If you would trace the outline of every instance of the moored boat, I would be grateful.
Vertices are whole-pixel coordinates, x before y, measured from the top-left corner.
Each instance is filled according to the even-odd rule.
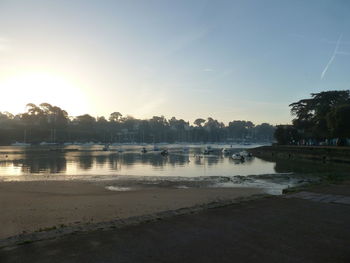
[[[11,144],[11,146],[29,146],[32,144],[23,142],[19,142],[15,141],[17,142]]]
[[[252,157],[252,154],[244,150],[239,153],[239,154],[244,157]]]
[[[141,150],[141,153],[147,153],[147,150],[144,146]]]
[[[222,151],[222,153],[226,155],[226,154],[230,154],[231,153],[229,149],[225,148],[223,148]]]
[[[160,148],[156,145],[154,145],[153,150],[154,151],[160,151]]]
[[[169,154],[167,149],[165,149],[161,151],[161,155],[165,156]]]
[[[231,156],[231,157],[233,160],[237,160],[244,161],[244,157],[238,153],[236,153]]]
[[[103,148],[102,150],[105,151],[109,151],[109,144],[106,144]]]
[[[183,147],[182,150],[182,152],[187,153],[189,152],[189,147]]]

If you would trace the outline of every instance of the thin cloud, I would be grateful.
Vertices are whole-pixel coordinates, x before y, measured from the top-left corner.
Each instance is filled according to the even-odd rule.
[[[342,33],[339,37],[337,43],[336,41],[336,45],[333,53],[331,57],[321,74],[321,80],[323,79],[326,73],[333,62],[338,52],[339,45],[342,37]]]
[[[213,72],[214,70],[210,68],[206,68],[202,70],[205,72]]]

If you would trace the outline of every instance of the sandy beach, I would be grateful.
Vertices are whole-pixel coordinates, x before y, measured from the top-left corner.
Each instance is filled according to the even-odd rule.
[[[240,197],[245,197],[263,193],[263,189],[253,188],[201,188],[179,189],[156,188],[127,191],[111,191],[106,189],[104,184],[100,184],[81,181],[32,181],[28,182],[0,182],[0,225],[0,239],[23,233],[27,233],[57,227],[73,225],[84,223],[94,223],[120,219],[171,210],[224,200],[231,200]]]

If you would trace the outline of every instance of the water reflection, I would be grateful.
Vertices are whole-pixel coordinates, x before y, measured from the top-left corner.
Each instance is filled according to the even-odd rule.
[[[153,177],[209,178],[220,178],[221,182],[224,178],[235,177],[229,182],[247,182],[252,179],[257,180],[254,175],[270,175],[284,174],[281,178],[274,176],[274,180],[290,180],[286,173],[302,174],[340,172],[349,170],[347,165],[313,163],[309,162],[300,162],[292,160],[283,160],[252,158],[247,159],[243,162],[234,160],[228,155],[222,155],[219,147],[210,155],[202,155],[202,147],[192,147],[189,153],[183,153],[180,149],[172,148],[169,155],[163,156],[158,152],[149,152],[145,154],[140,153],[139,149],[129,149],[120,154],[116,151],[104,152],[100,149],[88,149],[82,148],[77,151],[56,150],[31,148],[20,151],[7,148],[6,152],[0,148],[0,180],[25,180],[40,179],[40,175],[46,175],[45,179],[82,179],[97,178],[102,179],[109,178],[120,178],[120,176],[133,177]],[[241,150],[237,148],[235,152]],[[272,178],[264,178],[267,180]]]
[[[3,167],[5,168],[9,166],[18,167],[20,168],[23,174],[49,173],[50,174],[63,173],[66,171],[67,163],[66,158],[60,154],[48,155],[40,155],[24,154],[18,157],[21,158],[5,161],[6,162],[1,162]]]

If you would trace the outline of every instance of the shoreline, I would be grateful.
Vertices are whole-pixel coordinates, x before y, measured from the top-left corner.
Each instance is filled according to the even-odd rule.
[[[206,202],[190,206],[167,210],[154,211],[153,213],[144,214],[122,218],[115,218],[107,221],[91,222],[77,222],[66,225],[56,225],[42,229],[9,236],[4,238],[0,236],[0,249],[4,249],[27,244],[38,241],[50,240],[69,235],[72,235],[86,232],[91,233],[94,231],[111,231],[117,229],[122,229],[126,227],[136,226],[144,223],[148,223],[160,221],[164,219],[171,218],[178,216],[183,216],[200,213],[207,210],[224,208],[242,204],[244,207],[246,202],[257,202],[260,200],[267,200],[271,199],[275,200],[279,200],[280,196],[269,195],[262,192],[253,193],[243,196],[237,196],[231,199],[218,199],[210,202]],[[343,181],[331,182],[325,182],[305,185],[300,187],[293,187],[282,193],[283,196],[292,195],[298,192],[306,191],[327,192],[327,188],[342,187],[350,184],[350,180],[341,180]],[[220,188],[217,188],[215,192],[224,190]],[[236,188],[230,188],[230,190],[237,190]],[[182,190],[194,190],[192,189],[179,189]],[[0,188],[1,190],[2,183],[0,183]],[[201,189],[205,191],[209,189]],[[248,188],[240,189],[239,190],[243,190]]]
[[[323,146],[307,146],[285,145],[275,145],[271,146],[262,146],[250,149],[248,150],[255,156],[259,158],[263,158],[268,159],[273,158],[273,159],[277,158],[295,160],[299,160],[320,161],[326,163],[330,162],[335,163],[350,163],[350,147]]]
[[[0,249],[13,246],[28,244],[33,242],[53,239],[71,234],[95,231],[99,230],[106,231],[116,229],[120,229],[125,227],[134,226],[144,223],[154,222],[177,216],[193,214],[210,209],[221,208],[227,207],[233,205],[265,198],[271,198],[275,196],[264,194],[255,194],[247,197],[240,197],[230,200],[224,200],[201,204],[189,207],[186,207],[173,210],[169,210],[148,214],[138,216],[128,217],[124,219],[119,219],[94,223],[81,223],[74,225],[55,226],[37,231],[15,235],[5,238],[0,238]]]
[[[242,187],[232,188],[196,188],[182,189],[166,188],[162,189],[156,188],[126,191],[112,191],[105,189],[104,185],[83,181],[30,181],[26,182],[0,182],[0,222],[2,226],[0,230],[0,246],[22,242],[28,239],[35,240],[46,239],[53,236],[79,231],[122,226],[131,222],[142,222],[179,214],[190,213],[212,207],[224,206],[247,198],[266,195],[263,189]]]

